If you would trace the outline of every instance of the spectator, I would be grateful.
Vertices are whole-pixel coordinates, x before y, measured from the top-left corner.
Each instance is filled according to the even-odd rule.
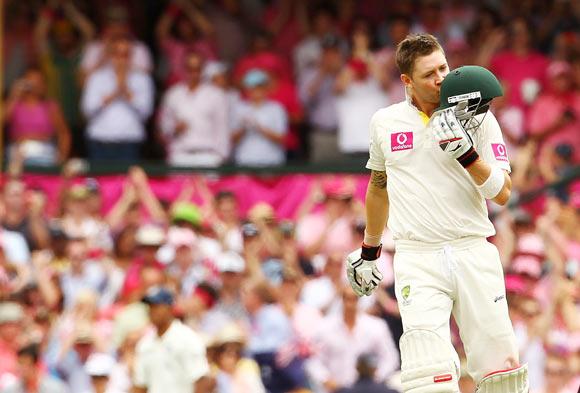
[[[46,197],[40,190],[26,190],[26,186],[22,181],[14,179],[6,182],[3,189],[4,215],[2,218],[2,226],[8,230],[16,232],[22,235],[26,240],[29,250],[35,250],[48,247],[49,242],[49,233],[47,224],[44,218],[46,203]],[[26,204],[27,194],[29,201],[28,205]],[[22,262],[20,260],[11,262]]]
[[[152,70],[152,61],[150,51],[144,43],[133,38],[129,22],[129,16],[126,9],[121,6],[113,5],[106,10],[106,20],[102,30],[100,38],[89,43],[86,47],[81,60],[81,68],[82,80],[86,81],[91,74],[115,61],[115,42],[120,41],[126,42],[129,48],[126,57],[128,66],[136,72],[141,73],[150,73]]]
[[[156,32],[157,42],[162,51],[168,67],[167,74],[165,78],[165,85],[170,86],[187,79],[188,75],[186,67],[188,53],[196,52],[207,59],[215,59],[215,50],[212,43],[214,28],[204,12],[199,6],[184,0],[177,0],[170,3],[157,23]],[[172,36],[172,29],[176,30],[177,37]]]
[[[45,79],[42,73],[37,68],[29,68],[23,77],[13,84],[6,105],[6,114],[5,118],[9,127],[9,140],[8,153],[12,156],[16,154],[22,155],[26,164],[53,165],[62,162],[68,158],[70,147],[70,131],[62,113],[62,109],[58,103],[46,97],[46,90]]]
[[[17,354],[18,350],[23,343],[21,342],[22,334],[22,330],[24,327],[24,314],[22,306],[19,303],[3,301],[0,304],[0,378],[4,378],[5,374],[17,375],[18,365],[18,359]]]
[[[361,20],[355,23],[351,35],[351,57],[339,75],[335,87],[338,96],[336,100],[338,120],[338,147],[340,152],[354,155],[359,157],[368,158],[368,147],[370,142],[368,131],[368,121],[377,110],[388,105],[390,101],[385,91],[387,75],[385,70],[379,67],[372,50],[372,33],[367,21]]]
[[[52,7],[50,3],[41,11],[35,27],[34,36],[38,47],[40,64],[47,78],[47,94],[57,100],[63,109],[64,118],[72,130],[72,150],[74,156],[84,153],[82,135],[82,121],[78,103],[80,99],[79,67],[83,49],[86,44],[94,38],[95,28],[89,19],[78,10],[73,1],[68,0],[61,2],[57,7]]]
[[[233,117],[235,109],[241,101],[241,96],[239,91],[232,85],[229,70],[225,63],[217,61],[211,61],[205,64],[203,72],[203,80],[207,83],[209,83],[217,87],[225,93],[228,104],[228,119],[230,127],[233,130],[235,126]]]
[[[161,106],[159,125],[167,145],[169,165],[176,166],[218,167],[230,156],[230,128],[228,118],[228,105],[226,95],[218,87],[202,82],[203,58],[199,54],[192,52],[185,57],[187,76],[185,80],[169,89],[164,96]]]
[[[85,369],[91,380],[92,388],[91,393],[121,393],[120,391],[110,387],[110,377],[116,365],[116,362],[114,358],[107,354],[101,353],[93,353],[86,362]]]
[[[492,72],[500,79],[504,81],[510,91],[510,104],[525,110],[534,100],[537,94],[545,83],[546,70],[548,66],[548,61],[545,56],[534,50],[534,43],[532,35],[532,28],[526,19],[519,17],[512,21],[509,34],[510,40],[510,46],[505,50],[498,53],[491,58],[490,63],[484,61],[481,65],[485,66],[489,65]],[[500,46],[503,41],[498,39],[496,51]]]
[[[268,75],[263,70],[255,69],[248,72],[244,77],[243,83],[248,97],[238,108],[236,112],[237,125],[236,130],[232,137],[235,147],[234,160],[236,165],[257,167],[264,166],[281,166],[285,161],[284,143],[288,128],[287,114],[282,106],[267,98],[267,85],[269,81]]]
[[[302,288],[300,296],[301,303],[317,310],[324,315],[336,314],[340,309],[340,303],[338,300],[338,295],[345,282],[344,267],[344,254],[338,253],[328,255],[325,259],[324,264],[320,276],[306,282]]]
[[[248,2],[241,0],[227,0],[217,4],[212,2],[205,4],[207,12],[207,16],[214,28],[214,38],[218,53],[218,58],[230,65],[234,64],[242,56],[246,53],[248,42],[248,35],[247,33],[250,29],[250,18],[259,18],[259,8],[262,6],[260,2]]]
[[[351,388],[342,388],[337,390],[336,393],[396,393],[396,391],[386,386],[384,382],[382,383],[375,382],[375,374],[379,365],[376,356],[372,354],[361,354],[357,360],[356,367],[358,374],[358,379]]]
[[[137,348],[134,372],[134,384],[136,392],[151,393],[169,392],[182,393],[193,391],[203,393],[209,392],[214,381],[206,376],[209,372],[205,351],[205,347],[200,337],[192,330],[173,317],[173,294],[163,287],[157,287],[149,290],[143,300],[149,307],[149,317],[156,331],[145,336],[139,341]],[[168,364],[175,365],[167,368]]]
[[[95,353],[94,338],[89,326],[85,325],[81,325],[76,327],[72,337],[72,347],[63,348],[65,351],[60,354],[54,365],[57,371],[62,377],[72,392],[85,393],[92,393],[92,389],[91,380],[85,368],[86,363],[92,354]]]
[[[291,355],[295,352],[290,352],[289,359],[284,359],[284,350],[289,346],[291,347],[295,338],[291,323],[277,303],[271,286],[262,280],[254,283],[248,283],[242,293],[243,302],[250,316],[250,338],[248,342],[247,349],[260,366],[262,370],[262,381],[267,391],[273,393],[283,393],[297,389],[306,387],[306,378],[301,359]]]
[[[168,233],[167,245],[164,247],[164,251],[168,253],[168,261],[169,265],[167,271],[169,278],[174,284],[177,289],[176,291],[180,296],[189,297],[192,295],[197,285],[206,279],[204,267],[201,262],[200,254],[198,248],[198,240],[196,235],[190,229],[182,228],[171,228]]]
[[[69,391],[64,383],[42,370],[42,366],[39,360],[40,354],[38,344],[31,344],[21,348],[18,352],[18,371],[11,382],[5,381],[0,381],[0,393],[24,393],[33,391],[36,393],[66,393]],[[1,376],[0,379],[6,379]]]
[[[385,322],[378,318],[358,311],[358,297],[348,288],[343,287],[340,291],[343,303],[343,310],[341,314],[328,316],[319,329],[316,336],[317,353],[309,365],[309,369],[315,381],[331,392],[339,388],[352,386],[356,381],[356,366],[357,358],[363,354],[373,353],[378,357],[377,366],[376,381],[384,382],[391,373],[398,368],[399,364],[398,352]]]
[[[136,254],[126,272],[122,293],[124,297],[128,296],[136,290],[142,285],[141,271],[145,268],[151,267],[161,271],[165,270],[165,266],[158,261],[158,251],[165,241],[166,237],[165,231],[160,227],[150,224],[145,224],[138,229],[136,233],[135,238],[137,245]]]
[[[214,343],[217,347],[217,365],[219,369],[216,379],[218,390],[220,392],[245,393],[266,393],[260,377],[260,369],[254,360],[243,356],[243,352],[246,342],[246,337],[240,327],[235,324],[231,324],[226,326],[218,333]]]
[[[336,10],[329,4],[322,3],[316,6],[312,12],[310,24],[310,33],[296,45],[293,54],[294,70],[298,80],[302,78],[304,72],[311,68],[315,68],[320,62],[322,55],[322,42],[326,36],[339,36]],[[338,46],[342,49],[346,49],[346,42],[341,41]]]
[[[4,77],[3,82],[2,93],[5,93],[6,86],[12,86],[25,70],[32,65],[35,55],[34,39],[31,33],[33,16],[31,7],[26,4],[12,1],[6,3],[5,13],[4,15],[5,21],[3,41],[3,60],[4,58],[3,73]]]
[[[296,231],[299,246],[306,257],[311,258],[319,254],[326,256],[332,253],[347,253],[352,243],[353,203],[353,186],[347,179],[332,179],[325,182],[323,193],[323,205],[321,210],[312,212],[299,219]],[[316,198],[316,190],[312,189],[311,199]]]
[[[528,119],[528,124],[530,136],[540,143],[538,147],[540,156],[549,155],[549,150],[553,150],[557,144],[568,143],[574,149],[574,157],[576,161],[580,160],[580,135],[577,131],[580,127],[580,89],[575,87],[572,79],[571,66],[565,62],[558,61],[550,64],[547,71],[548,81],[547,90],[541,94],[531,107]]]
[[[299,83],[300,98],[307,111],[307,118],[309,122],[309,128],[308,132],[309,138],[308,142],[311,162],[331,161],[339,158],[337,135],[338,119],[336,107],[334,90],[335,82],[344,62],[340,47],[340,41],[338,37],[333,35],[327,35],[321,39],[321,54],[319,62],[305,69],[300,76]]]
[[[153,85],[149,75],[133,67],[130,62],[131,50],[131,42],[122,38],[114,41],[111,45],[111,59],[110,64],[94,71],[87,79],[82,98],[82,109],[87,119],[87,135],[89,142],[89,158],[93,160],[113,160],[134,162],[140,158],[140,145],[146,138],[144,124],[152,111],[153,101]]]

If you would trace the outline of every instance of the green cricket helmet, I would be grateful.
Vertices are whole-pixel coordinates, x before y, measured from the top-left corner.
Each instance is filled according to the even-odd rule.
[[[438,110],[444,109],[452,107],[456,107],[456,116],[466,131],[474,132],[481,124],[489,108],[493,98],[503,95],[503,90],[498,80],[495,75],[485,68],[478,66],[462,66],[450,72],[445,78],[442,83],[440,93],[440,106]],[[476,117],[478,115],[484,115]]]

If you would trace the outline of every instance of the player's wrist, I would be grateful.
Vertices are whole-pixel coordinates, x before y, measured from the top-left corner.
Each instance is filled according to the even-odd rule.
[[[368,245],[363,242],[361,246],[361,259],[369,261],[373,261],[379,258],[381,253],[382,248],[382,244],[377,245],[379,246],[374,246]]]
[[[479,159],[479,155],[476,150],[472,147],[469,147],[471,148],[459,157],[458,156],[457,160],[464,168],[467,168],[474,163]]]

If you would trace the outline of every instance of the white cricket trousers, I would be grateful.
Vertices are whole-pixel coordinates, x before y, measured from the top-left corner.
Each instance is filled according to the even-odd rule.
[[[430,243],[402,240],[395,241],[394,271],[396,295],[402,319],[404,331],[411,329],[424,329],[436,332],[445,340],[450,340],[450,315],[453,314],[459,328],[467,359],[467,370],[476,383],[488,373],[506,368],[506,361],[519,361],[515,337],[508,313],[503,272],[497,248],[483,237],[469,237],[443,243]]]

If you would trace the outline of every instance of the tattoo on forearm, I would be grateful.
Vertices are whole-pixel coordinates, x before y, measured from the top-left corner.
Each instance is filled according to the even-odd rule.
[[[383,172],[372,170],[371,173],[371,184],[377,188],[381,189],[385,189],[386,187],[387,181],[387,177],[385,172]]]

